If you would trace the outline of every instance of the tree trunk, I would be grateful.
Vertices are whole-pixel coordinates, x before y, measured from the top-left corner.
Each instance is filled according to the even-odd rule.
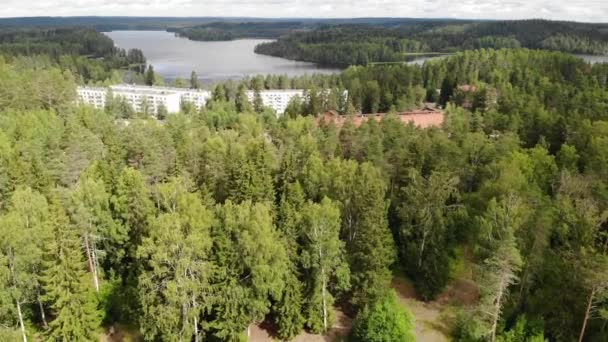
[[[15,301],[17,309],[19,323],[21,332],[22,332],[23,342],[27,342],[27,338],[23,320],[23,317],[21,309],[21,305],[18,299],[16,298],[15,297]],[[15,278],[16,280],[14,265],[14,256],[11,248],[9,247],[8,255],[9,267],[13,284],[13,288],[15,285]]]
[[[94,252],[91,247],[89,242],[88,233],[85,233],[84,236],[85,242],[85,246],[89,268],[93,275],[93,279],[94,285],[96,292],[99,292],[99,284],[97,272],[96,263],[94,255]]]
[[[505,288],[505,280],[503,277],[499,286],[499,290],[496,297],[493,318],[491,334],[491,342],[495,342],[496,338],[496,333],[498,320],[500,316],[500,314],[502,299]]]
[[[22,315],[21,306],[19,300],[16,300],[16,303],[20,328],[24,342],[27,342],[27,338]]]
[[[426,227],[423,231],[423,237],[419,254],[418,266],[420,269],[422,262],[422,260],[426,242],[427,234],[427,232]]]
[[[327,314],[326,293],[326,287],[325,272],[323,267],[321,271],[322,275],[322,292],[323,312],[323,316],[324,332],[327,332]]]
[[[194,342],[199,342],[199,335],[198,324],[198,320],[196,316],[195,315],[193,320],[194,320],[193,324],[194,330]],[[196,311],[197,305],[196,300],[193,294],[192,299],[192,303],[195,314],[197,313],[197,309]]]
[[[42,322],[45,329],[48,327],[48,323],[47,323],[43,305],[41,300],[40,289],[39,287],[37,290],[37,300],[40,312]]]
[[[584,336],[588,319],[589,319],[595,294],[595,289],[593,289],[590,294],[588,300],[582,327],[580,332],[578,341],[581,342],[583,341]]]

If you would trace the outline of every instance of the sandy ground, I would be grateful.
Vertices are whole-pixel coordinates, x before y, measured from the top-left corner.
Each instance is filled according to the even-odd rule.
[[[341,341],[350,331],[352,327],[352,319],[347,316],[341,311],[337,310],[336,313],[336,321],[330,330],[327,335],[321,335],[304,332],[299,335],[292,341],[295,342],[332,342]],[[251,326],[250,331],[250,336],[249,341],[254,342],[263,342],[278,341],[273,339],[268,330],[260,326]]]
[[[411,283],[403,279],[397,278],[392,281],[392,286],[397,292],[399,300],[408,308],[415,318],[415,335],[418,342],[438,342],[449,341],[448,335],[449,329],[442,321],[441,314],[443,307],[440,303],[435,301],[427,303],[417,300],[415,291]]]

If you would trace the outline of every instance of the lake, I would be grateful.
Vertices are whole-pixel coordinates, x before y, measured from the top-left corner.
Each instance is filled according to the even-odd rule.
[[[591,55],[575,54],[575,56],[576,56],[583,59],[584,60],[588,63],[592,64],[603,63],[608,63],[608,56],[604,55]]]
[[[180,77],[189,79],[191,73],[194,69],[202,81],[208,83],[230,79],[238,79],[248,76],[263,74],[270,74],[294,76],[317,73],[328,74],[340,72],[340,70],[320,67],[312,63],[292,61],[286,59],[255,54],[254,49],[257,44],[270,41],[271,40],[250,39],[216,42],[201,42],[177,37],[172,33],[164,31],[113,31],[104,33],[114,40],[116,46],[126,49],[140,48],[148,59],[148,63],[153,65],[155,71],[168,80]]]
[[[608,56],[604,55],[593,55],[577,54],[573,54],[573,55],[582,59],[586,62],[591,64],[604,63],[608,63]],[[417,57],[405,63],[412,65],[423,65],[427,61],[433,59],[437,59],[446,58],[452,54],[445,54],[447,55],[433,56],[423,56]]]

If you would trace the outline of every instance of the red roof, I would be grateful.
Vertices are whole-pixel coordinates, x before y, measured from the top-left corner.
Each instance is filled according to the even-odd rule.
[[[477,91],[477,87],[474,85],[470,85],[466,84],[464,85],[460,85],[458,86],[458,90],[465,92],[475,92]]]
[[[441,111],[427,107],[423,109],[414,111],[398,113],[396,115],[403,123],[407,124],[412,123],[421,128],[437,127],[442,125],[444,121],[444,113]],[[334,123],[338,127],[342,127],[346,121],[352,118],[352,122],[356,127],[360,127],[364,123],[370,120],[382,121],[387,114],[386,113],[366,114],[361,114],[350,116],[340,115],[332,110],[317,118],[318,125],[322,122],[326,124]]]

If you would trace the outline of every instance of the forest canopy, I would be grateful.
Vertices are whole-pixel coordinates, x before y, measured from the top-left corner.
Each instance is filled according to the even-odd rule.
[[[354,319],[353,339],[369,341],[412,340],[415,318],[391,288],[395,277],[408,278],[421,300],[436,300],[463,276],[475,294],[469,304],[455,304],[449,318],[449,334],[455,341],[603,341],[608,332],[608,64],[591,65],[566,53],[515,48],[471,50],[419,66],[397,65],[352,66],[340,74],[299,78],[263,77],[217,85],[211,101],[199,111],[189,106],[161,120],[114,105],[99,109],[74,104],[75,87],[85,76],[84,71],[51,56],[9,56],[0,58],[0,340],[98,341],[109,327],[124,327],[143,340],[245,341],[251,327],[265,325],[281,339],[290,340],[304,331],[325,334],[342,314]],[[244,87],[272,87],[304,86],[311,94],[327,88],[350,90],[347,104],[317,95],[290,105],[290,111],[280,119],[270,109],[243,101]],[[443,126],[427,129],[403,124],[393,112],[432,101],[446,109]],[[350,119],[341,128],[317,123],[316,116],[328,109],[345,113],[389,111],[383,121],[371,120],[357,127]]]
[[[608,32],[605,24],[590,24],[541,20],[520,20],[516,21],[460,22],[427,22],[388,26],[379,26],[366,24],[356,25],[340,25],[324,27],[310,31],[294,33],[280,38],[277,42],[259,44],[256,48],[257,53],[335,66],[362,65],[374,62],[393,62],[406,61],[416,54],[433,53],[451,53],[457,51],[485,48],[499,49],[504,48],[518,48],[543,49],[574,53],[604,55],[608,54]]]

